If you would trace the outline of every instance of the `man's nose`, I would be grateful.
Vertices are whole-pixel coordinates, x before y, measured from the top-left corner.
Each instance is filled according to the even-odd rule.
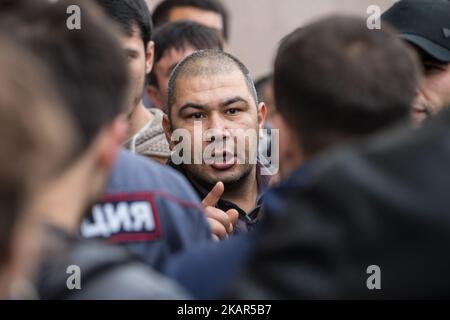
[[[228,125],[226,120],[217,113],[213,113],[210,118],[208,131],[210,135],[209,139],[214,141],[215,137],[220,137],[223,139],[227,139],[231,136],[230,133]]]
[[[416,96],[413,102],[413,107],[416,108],[420,108],[424,106],[427,102],[426,98],[421,89],[422,88],[418,88],[416,91]]]

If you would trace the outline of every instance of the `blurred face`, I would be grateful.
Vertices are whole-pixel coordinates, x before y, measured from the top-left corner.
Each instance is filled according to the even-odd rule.
[[[145,47],[140,34],[140,31],[137,26],[134,26],[132,36],[122,36],[120,40],[123,49],[127,58],[129,68],[130,84],[129,100],[127,113],[130,114],[134,111],[135,107],[140,103],[142,99],[146,75],[151,71],[153,60],[153,53],[154,47],[153,42],[149,42],[147,50],[145,52]]]
[[[11,251],[11,261],[6,270],[2,270],[2,280],[0,284],[0,297],[8,298],[12,295],[20,295],[30,293],[21,285],[26,285],[26,281],[30,281],[34,279],[36,275],[35,267],[38,265],[43,250],[44,226],[37,212],[29,211],[23,213],[23,216],[14,228]]]
[[[154,73],[156,77],[158,84],[158,88],[152,86],[149,89],[149,94],[154,106],[162,110],[166,110],[167,102],[168,84],[171,73],[177,64],[181,60],[195,51],[196,51],[193,47],[188,47],[181,50],[177,50],[173,48],[164,53],[163,57],[154,65]]]
[[[413,118],[416,123],[420,123],[430,116],[435,114],[444,108],[450,106],[450,64],[441,64],[431,60],[423,60],[424,74],[413,109]]]
[[[264,86],[263,91],[263,95],[264,101],[268,110],[266,120],[267,124],[273,128],[275,128],[273,122],[274,122],[274,118],[276,114],[275,102],[274,100],[273,87],[271,83],[269,83]]]
[[[300,145],[299,140],[295,132],[279,112],[272,116],[272,123],[273,127],[279,129],[279,160],[280,164],[279,171],[279,175],[282,180],[289,176],[291,172],[301,165],[303,160],[304,160],[302,155],[298,146]]]
[[[203,10],[193,7],[185,6],[187,7],[178,7],[171,10],[169,14],[169,22],[173,22],[182,20],[186,20],[193,21],[206,26],[220,31],[221,34],[223,34],[223,28],[224,28],[222,19],[221,15],[215,12]]]
[[[177,80],[175,88],[175,103],[171,108],[172,130],[182,128],[189,132],[191,145],[191,164],[184,164],[184,168],[190,177],[201,184],[210,186],[221,180],[228,187],[237,186],[239,182],[248,177],[255,165],[248,162],[250,150],[256,150],[258,133],[264,121],[265,115],[265,105],[262,103],[257,107],[243,76],[240,70],[209,76],[181,77]],[[194,164],[195,143],[197,131],[201,126],[201,151],[204,155],[206,148],[213,146],[212,153],[213,161],[207,163],[203,157],[201,164]],[[255,133],[256,140],[246,139],[244,152],[238,152],[239,145],[238,138],[239,132],[246,131]],[[214,145],[212,136],[220,137],[224,143],[220,145]]]

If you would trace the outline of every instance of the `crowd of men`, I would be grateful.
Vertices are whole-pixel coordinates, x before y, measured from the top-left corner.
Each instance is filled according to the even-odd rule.
[[[448,274],[450,259],[445,258],[450,240],[449,200],[450,122],[450,64],[450,2],[446,0],[400,0],[382,14],[382,29],[370,30],[362,18],[342,15],[326,16],[293,30],[280,41],[271,74],[255,81],[247,67],[235,56],[227,52],[230,15],[219,0],[162,0],[151,14],[144,0],[4,0],[0,2],[0,158],[0,299],[165,299],[436,298],[448,297]],[[75,5],[82,11],[81,28],[67,28],[68,7]],[[81,270],[71,283],[69,274]],[[377,270],[374,278],[367,270]]]

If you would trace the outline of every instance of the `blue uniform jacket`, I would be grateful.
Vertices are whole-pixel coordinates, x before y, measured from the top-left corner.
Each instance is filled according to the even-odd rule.
[[[212,241],[211,232],[200,202],[198,197],[184,177],[171,168],[161,165],[146,158],[134,155],[127,151],[121,150],[116,164],[111,174],[108,184],[106,193],[100,202],[94,205],[81,224],[81,235],[86,238],[104,238],[108,243],[124,245],[144,260],[149,265],[159,269],[164,261],[172,254]]]

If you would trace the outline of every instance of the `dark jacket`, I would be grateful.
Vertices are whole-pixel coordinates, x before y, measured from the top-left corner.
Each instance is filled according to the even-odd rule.
[[[174,280],[178,283],[196,299],[207,300],[220,298],[226,291],[231,280],[235,278],[243,268],[252,256],[255,245],[258,227],[255,232],[251,232],[235,235],[224,241],[203,244],[174,256],[168,259],[162,271],[165,275]]]
[[[357,148],[331,154],[314,163],[314,171],[306,183],[303,179],[289,179],[288,185],[283,186],[283,192],[274,191],[267,194],[265,200],[271,199],[274,193],[284,205],[283,212],[270,227],[259,244],[256,255],[243,275],[235,281],[230,296],[237,298],[263,299],[296,298],[437,298],[448,297],[450,292],[450,259],[448,254],[450,246],[450,113],[446,112],[431,124],[417,131],[403,130],[382,135]],[[381,289],[373,288],[379,278]],[[374,271],[371,266],[379,267],[381,272]]]
[[[271,176],[261,174],[262,165],[258,163],[256,166],[256,175],[258,190],[258,197],[254,207],[250,212],[246,212],[233,202],[222,199],[219,200],[216,207],[225,212],[231,209],[235,209],[239,214],[239,218],[234,228],[234,234],[240,234],[245,233],[249,230],[253,229],[259,221],[259,218],[263,195],[269,184]],[[204,199],[206,197],[210,190],[206,190],[205,188],[191,180],[188,177],[185,170],[182,165],[176,165],[169,160],[168,165],[176,170],[187,178],[196,192],[200,199]]]
[[[184,177],[170,168],[143,157],[134,155],[129,152],[122,150],[110,177],[105,195],[101,201],[95,205],[83,221],[81,227],[81,235],[86,238],[104,239],[109,243],[123,245],[139,256],[149,265],[158,269],[169,256],[200,244],[212,241],[211,232],[199,199]]]
[[[47,244],[47,249],[39,277],[37,288],[38,294],[41,299],[51,300],[58,299],[105,299],[109,300],[120,299],[185,299],[188,295],[176,285],[157,273],[133,256],[124,248],[116,246],[109,246],[99,241],[82,239],[55,228],[51,228],[48,233]],[[69,278],[74,272],[67,268],[74,265],[80,269],[80,289],[69,289],[67,283]]]

